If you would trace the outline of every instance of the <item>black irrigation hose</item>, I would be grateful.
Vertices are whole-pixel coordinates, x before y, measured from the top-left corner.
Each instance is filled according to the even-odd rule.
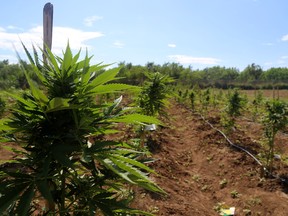
[[[257,164],[261,166],[263,170],[267,175],[279,180],[284,183],[288,184],[288,179],[282,178],[281,177],[270,172],[269,171],[266,167],[264,167],[262,163],[251,153],[246,149],[240,146],[235,144],[220,130],[215,127],[207,120],[201,114],[197,113],[205,123],[206,123],[213,129],[220,133],[227,141],[231,146],[240,150],[244,152],[250,156],[253,159],[257,162]],[[183,104],[186,109],[187,109],[194,113],[196,113],[195,112]]]
[[[215,127],[209,122],[200,114],[201,117],[209,126],[217,131],[227,140],[230,145],[240,150],[245,152],[246,153],[256,161],[259,165],[263,167],[263,165],[254,155],[244,148],[240,146],[233,143],[232,142],[224,133],[225,132],[223,132]],[[264,172],[266,168],[264,166]]]

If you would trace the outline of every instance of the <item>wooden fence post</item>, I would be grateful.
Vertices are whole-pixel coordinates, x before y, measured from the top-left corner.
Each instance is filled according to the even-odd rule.
[[[46,47],[51,50],[52,48],[52,39],[53,21],[53,5],[49,2],[47,3],[46,3],[43,9],[43,59],[44,63],[47,63],[47,60],[45,55],[46,51]],[[46,212],[51,211],[55,211],[55,204],[52,200],[52,202],[50,202],[47,200],[45,200],[45,210]]]
[[[46,49],[46,45],[51,51],[52,45],[52,39],[53,21],[53,5],[49,2],[50,3],[46,3],[43,9],[43,46],[43,50],[45,54]],[[43,58],[44,62],[46,62],[46,58],[44,54],[43,53]]]

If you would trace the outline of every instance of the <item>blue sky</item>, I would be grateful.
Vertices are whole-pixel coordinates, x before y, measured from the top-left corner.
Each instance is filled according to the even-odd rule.
[[[95,63],[103,62],[108,63],[130,62],[134,65],[144,65],[148,62],[159,64],[170,62],[176,62],[186,67],[190,66],[194,69],[201,69],[217,65],[228,67],[235,67],[242,71],[248,64],[255,63],[266,69],[273,67],[288,67],[288,0],[282,0],[104,0],[83,0],[79,1],[73,0],[50,0],[54,7],[54,22],[52,51],[61,56],[61,52],[66,46],[68,39],[72,48],[75,52],[82,48],[84,54],[86,47],[90,55],[94,55],[93,59]],[[34,0],[11,0],[1,2],[0,25],[0,60],[8,59],[13,63],[17,62],[15,47],[21,56],[25,57],[20,44],[20,39],[30,48],[32,43],[42,47],[42,38],[43,6],[50,1]]]

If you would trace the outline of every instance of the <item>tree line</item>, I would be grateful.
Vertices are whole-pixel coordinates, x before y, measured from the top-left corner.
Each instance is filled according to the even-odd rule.
[[[152,62],[148,62],[145,66],[133,65],[129,63],[122,62],[118,65],[122,67],[119,74],[125,78],[125,82],[132,84],[138,84],[143,82],[144,78],[143,71],[156,72],[160,72],[161,74],[168,75],[174,79],[177,84],[188,86],[198,85],[202,88],[209,87],[213,87],[225,89],[230,88],[253,89],[257,88],[266,89],[278,88],[279,89],[288,89],[288,68],[284,68],[280,67],[276,68],[271,68],[267,70],[263,70],[260,66],[253,63],[249,65],[242,71],[236,68],[230,68],[218,66],[208,67],[201,70],[199,69],[194,70],[192,67],[185,67],[178,63],[166,63],[162,65],[156,64]]]
[[[145,72],[158,72],[164,75],[167,75],[174,79],[176,84],[187,86],[192,86],[197,85],[202,88],[208,87],[212,87],[225,89],[230,88],[253,89],[257,88],[266,89],[278,88],[279,89],[288,89],[288,68],[282,67],[272,68],[264,70],[258,65],[254,63],[248,65],[243,71],[239,71],[239,69],[232,67],[215,66],[202,69],[194,69],[191,67],[185,67],[178,63],[165,63],[161,65],[153,62],[147,62],[145,66],[139,65],[134,65],[131,63],[121,62],[117,65],[121,67],[119,74],[119,77],[123,77],[122,82],[135,85],[143,84],[145,80]],[[0,89],[17,88],[25,89],[28,85],[23,72],[19,65],[20,64],[10,64],[8,60],[2,60],[0,63]],[[27,69],[26,71],[32,70],[32,68],[29,64],[24,62],[23,66]]]

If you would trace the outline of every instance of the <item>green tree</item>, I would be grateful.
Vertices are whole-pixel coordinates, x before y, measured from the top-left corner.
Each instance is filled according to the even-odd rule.
[[[248,65],[240,75],[239,79],[242,81],[249,82],[255,82],[259,81],[260,78],[263,72],[262,68],[254,63],[250,64],[252,65]]]

